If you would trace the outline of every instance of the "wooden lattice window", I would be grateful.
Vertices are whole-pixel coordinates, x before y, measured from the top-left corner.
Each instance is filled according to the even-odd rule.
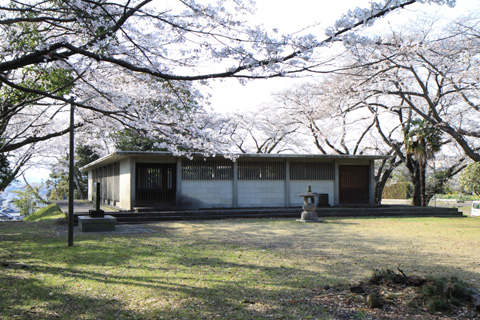
[[[290,165],[290,180],[334,180],[334,163],[312,162],[291,162]]]
[[[174,204],[176,197],[176,164],[137,163],[136,169],[135,202],[136,206],[146,206],[169,205]]]
[[[238,163],[238,180],[285,180],[285,162],[255,162],[245,161]]]
[[[228,160],[182,160],[182,180],[233,180],[233,163]]]

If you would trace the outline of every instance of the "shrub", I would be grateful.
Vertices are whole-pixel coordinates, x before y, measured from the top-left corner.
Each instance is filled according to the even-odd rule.
[[[480,162],[474,162],[476,163],[469,164],[461,173],[458,181],[461,188],[467,192],[472,193],[480,197]]]
[[[451,199],[467,201],[475,201],[479,200],[479,197],[474,195],[469,195],[461,193],[453,192],[455,193],[443,194],[437,194],[437,199],[445,199],[449,200]]]
[[[413,192],[413,188],[411,183],[409,182],[398,182],[385,187],[383,191],[382,198],[387,199],[408,199]]]
[[[431,298],[427,300],[426,305],[427,310],[432,313],[435,313],[445,311],[449,311],[450,307],[448,301],[444,298],[438,297],[434,297],[436,298]]]
[[[455,277],[435,277],[429,279],[425,285],[421,287],[421,293],[422,293],[426,308],[431,312],[449,311],[451,309],[451,305],[461,306],[469,300],[469,295],[467,294],[468,286],[467,284]]]

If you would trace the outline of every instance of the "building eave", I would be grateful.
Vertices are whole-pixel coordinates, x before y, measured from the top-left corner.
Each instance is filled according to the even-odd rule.
[[[243,153],[239,154],[220,154],[210,157],[200,154],[192,154],[193,158],[203,157],[208,158],[214,158],[243,159],[283,159],[312,160],[381,160],[389,159],[392,156],[384,155],[347,155],[325,154],[271,154],[249,153]],[[187,156],[176,156],[169,152],[159,151],[117,151],[94,161],[79,169],[83,171],[88,171],[123,160],[123,159],[136,157],[151,158],[165,157],[170,158],[178,158],[187,159]]]

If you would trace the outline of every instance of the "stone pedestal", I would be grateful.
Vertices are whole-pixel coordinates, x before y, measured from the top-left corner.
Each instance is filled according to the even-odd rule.
[[[82,232],[94,232],[111,231],[115,231],[116,219],[114,216],[106,215],[103,217],[94,218],[86,216],[78,216],[79,227]]]
[[[318,219],[318,215],[316,211],[317,207],[315,204],[307,203],[302,206],[303,210],[304,210],[301,215],[301,220],[307,221],[314,220],[312,221],[317,221]]]

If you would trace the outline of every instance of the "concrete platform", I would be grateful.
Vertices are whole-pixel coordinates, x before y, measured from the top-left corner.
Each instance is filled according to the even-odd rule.
[[[167,221],[204,220],[227,219],[276,218],[301,218],[302,207],[240,208],[233,208],[186,210],[173,210],[167,211],[163,210],[144,212],[140,213],[125,211],[110,211],[102,205],[102,209],[108,214],[117,219],[116,223],[118,227],[123,224],[136,224],[155,223]],[[459,212],[458,208],[438,207],[419,207],[400,205],[352,205],[348,206],[317,207],[317,214],[319,218],[336,217],[463,217],[462,212]],[[76,202],[75,203],[75,224],[78,217],[84,216],[88,216],[88,210],[92,208],[92,204],[85,201]],[[55,201],[61,210],[67,214],[68,210],[68,201]]]
[[[115,230],[116,220],[114,216],[106,215],[102,218],[92,218],[88,216],[78,216],[79,229],[83,232],[94,232],[113,231]]]
[[[153,229],[149,228],[142,224],[120,224],[115,226],[115,230],[111,231],[91,232],[81,232],[80,227],[75,225],[74,229],[74,233],[75,237],[78,236],[82,237],[98,235],[103,234],[115,235],[128,234],[137,234],[156,233],[157,231]],[[68,226],[64,225],[56,226],[56,231],[57,235],[66,237],[68,234]]]

